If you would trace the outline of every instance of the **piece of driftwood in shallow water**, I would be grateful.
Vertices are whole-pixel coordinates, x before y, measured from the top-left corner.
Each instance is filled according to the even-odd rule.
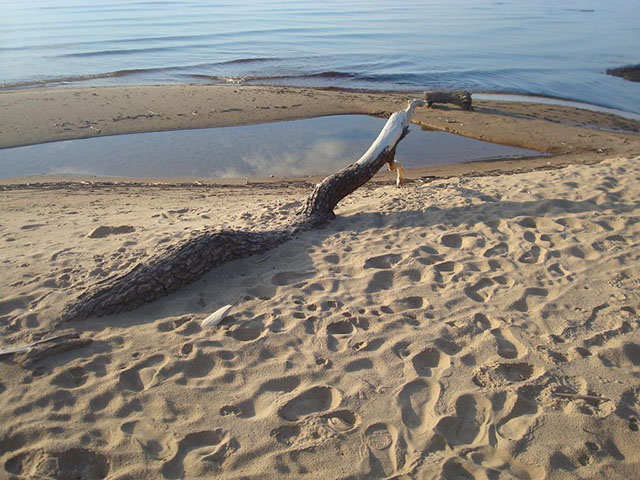
[[[233,260],[263,253],[285,242],[297,233],[323,226],[335,217],[333,210],[339,202],[368,181],[386,164],[393,168],[396,146],[408,132],[410,122],[416,107],[425,105],[423,100],[412,100],[406,109],[392,114],[376,139],[358,161],[327,177],[319,183],[297,212],[281,228],[261,231],[209,230],[197,234],[182,243],[172,246],[121,276],[114,276],[92,286],[64,308],[61,321],[78,320],[93,316],[102,316],[133,309],[162,297],[195,280],[210,269]],[[398,173],[398,184],[401,184],[401,169],[396,169]]]
[[[426,91],[424,94],[424,98],[427,105],[430,109],[435,103],[448,104],[454,104],[459,106],[464,110],[472,110],[472,100],[471,93],[467,91],[458,90],[456,91]]]
[[[79,334],[71,332],[43,339],[29,344],[12,347],[7,347],[0,349],[0,359],[9,358],[15,358],[20,364],[25,365],[35,362],[45,357],[83,347],[93,342],[90,338],[80,338]]]

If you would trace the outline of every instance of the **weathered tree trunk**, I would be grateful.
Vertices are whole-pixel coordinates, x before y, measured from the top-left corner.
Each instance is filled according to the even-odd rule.
[[[464,110],[472,110],[472,103],[471,92],[459,90],[457,91],[426,91],[423,95],[429,109],[436,103],[453,104],[460,106]]]
[[[425,104],[420,100],[412,100],[406,109],[392,114],[377,138],[366,152],[358,161],[331,175],[318,184],[301,208],[282,229],[253,232],[230,230],[212,230],[203,232],[184,242],[170,247],[144,264],[139,264],[124,275],[111,277],[93,286],[64,308],[61,321],[84,319],[90,316],[102,316],[133,309],[164,296],[193,281],[209,270],[226,262],[262,253],[283,243],[297,233],[322,226],[334,218],[333,210],[338,202],[371,179],[385,163],[393,165],[396,146],[407,133],[414,108]]]

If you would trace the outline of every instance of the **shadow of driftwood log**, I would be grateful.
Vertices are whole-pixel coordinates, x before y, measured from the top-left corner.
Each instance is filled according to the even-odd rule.
[[[478,197],[483,202],[472,206],[425,206],[420,210],[404,208],[390,212],[371,211],[355,213],[348,216],[339,216],[319,231],[303,232],[291,239],[294,243],[290,248],[301,254],[304,250],[303,246],[320,247],[330,237],[346,232],[359,237],[373,230],[389,230],[409,228],[434,229],[462,228],[472,230],[481,223],[493,229],[501,220],[520,219],[525,217],[559,219],[569,214],[579,214],[599,211],[604,208],[618,215],[637,210],[640,205],[636,203],[620,203],[613,200],[604,204],[589,199],[577,201],[560,198],[546,198],[520,202],[503,200],[485,195],[482,191],[465,189],[461,195]],[[76,325],[74,329],[82,334],[102,330],[106,327],[124,328],[152,322],[162,317],[163,321],[158,324],[158,329],[174,330],[176,325],[186,325],[192,333],[200,329],[200,322],[190,321],[197,317],[200,321],[206,316],[202,307],[193,303],[189,306],[170,298],[165,302],[159,297],[158,302],[133,314],[125,313],[132,308],[123,308],[116,314],[99,322],[85,322]],[[215,270],[201,276],[206,285],[195,288],[219,292],[231,303],[231,296],[227,287],[228,276],[238,269],[255,268],[260,272],[255,275],[263,280],[242,291],[242,300],[260,297],[268,299],[274,296],[280,283],[280,273],[271,274],[271,269],[260,269],[257,264],[262,262],[258,258],[241,266],[223,265],[221,269]],[[302,272],[314,272],[316,266],[310,257],[303,255],[304,261],[300,263],[301,256],[297,256],[298,270]],[[186,289],[186,295],[193,299],[194,290]],[[304,280],[303,275],[297,280]]]

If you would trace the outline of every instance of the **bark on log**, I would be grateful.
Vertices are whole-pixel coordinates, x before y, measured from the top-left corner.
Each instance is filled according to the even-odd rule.
[[[471,92],[459,90],[457,91],[426,91],[423,95],[429,109],[436,103],[453,104],[460,106],[464,110],[472,110],[472,103]]]
[[[385,163],[393,166],[396,146],[408,132],[408,128],[415,108],[424,105],[423,100],[412,100],[406,109],[392,114],[375,141],[358,161],[329,176],[319,183],[300,209],[282,229],[252,232],[231,230],[211,230],[203,232],[184,242],[170,247],[144,264],[139,264],[124,275],[111,277],[91,287],[65,308],[60,321],[80,320],[92,316],[102,316],[134,309],[168,294],[187,284],[192,282],[211,269],[229,261],[263,253],[283,243],[298,233],[322,226],[335,217],[333,210],[338,202],[371,179]]]

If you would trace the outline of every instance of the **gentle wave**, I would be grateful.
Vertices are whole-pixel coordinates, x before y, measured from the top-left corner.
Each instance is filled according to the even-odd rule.
[[[266,82],[271,83],[279,81],[286,83],[290,81],[319,80],[351,80],[383,85],[389,84],[404,85],[413,85],[425,88],[427,80],[436,81],[446,81],[454,79],[463,84],[466,78],[477,78],[499,76],[508,69],[486,69],[482,70],[431,72],[418,74],[405,72],[395,73],[382,73],[376,74],[351,71],[327,71],[274,75],[251,75],[225,76],[201,74],[191,74],[187,75],[196,78],[210,78],[214,80],[223,80],[235,83],[245,83]],[[539,72],[539,69],[509,69],[509,73],[525,76],[534,72]]]
[[[57,58],[75,58],[73,57],[84,58],[106,56],[111,56],[115,55],[119,56],[128,55],[134,55],[142,53],[150,53],[167,51],[173,49],[180,49],[181,47],[151,47],[147,48],[127,49],[120,49],[85,52],[77,52],[58,55]]]
[[[166,69],[160,68],[155,69],[134,69],[85,75],[52,77],[43,79],[23,81],[24,82],[12,82],[0,84],[0,89],[6,89],[28,87],[45,86],[55,84],[81,82],[99,79],[114,78],[137,75],[141,73],[156,71],[161,71]]]
[[[133,69],[126,69],[108,72],[84,75],[66,76],[46,77],[41,79],[29,80],[18,82],[9,82],[0,84],[1,89],[43,86],[54,84],[84,82],[92,80],[111,78],[133,77],[162,72],[169,73],[171,72],[176,73],[196,69],[204,69],[219,66],[238,64],[263,63],[282,60],[279,58],[265,58],[257,57],[255,58],[243,58],[219,62],[191,65],[174,66]],[[210,75],[200,74],[189,74],[192,78],[209,79],[225,81],[225,77],[218,77]]]

